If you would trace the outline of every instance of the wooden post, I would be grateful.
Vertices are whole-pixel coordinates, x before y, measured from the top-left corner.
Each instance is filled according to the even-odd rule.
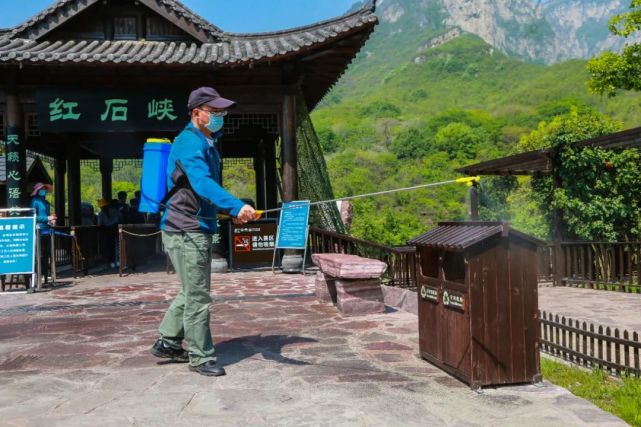
[[[553,265],[554,272],[553,277],[553,286],[562,286],[562,281],[565,275],[565,261],[561,243],[564,239],[562,213],[560,209],[555,208],[553,214],[553,231],[552,229],[554,249],[553,252],[554,256]],[[557,168],[559,150],[556,148],[552,154],[551,160],[552,164],[553,190],[554,191],[562,186],[562,180],[558,173]]]
[[[256,208],[262,210],[266,209],[266,195],[265,162],[265,157],[264,140],[260,139],[258,146],[258,151],[254,159],[255,180],[256,188]]]
[[[112,181],[113,163],[113,159],[109,158],[102,158],[99,160],[100,166],[101,179],[102,191],[102,198],[103,198],[109,201],[113,198],[112,193]]]
[[[273,209],[277,207],[279,190],[278,189],[278,182],[275,150],[276,144],[275,139],[268,142],[265,148],[265,156],[264,160],[265,168],[266,209]]]
[[[471,220],[475,221],[479,219],[478,208],[478,189],[476,181],[470,188],[470,212],[469,212]]]
[[[23,121],[24,117],[22,107],[18,96],[16,92],[9,92],[6,96],[7,122],[6,153],[6,182],[7,208],[13,208],[24,207],[28,205],[26,162],[26,142],[24,138],[23,125]]]
[[[285,202],[296,200],[298,199],[298,186],[296,136],[296,94],[286,94],[283,99],[282,128],[282,158],[283,162],[282,166],[283,192],[283,198]]]
[[[54,194],[55,204],[55,212],[57,216],[57,225],[62,226],[66,225],[66,200],[65,187],[66,161],[64,157],[57,157],[55,160]]]
[[[68,194],[69,206],[69,219],[70,225],[75,226],[81,225],[81,189],[80,159],[76,155],[69,157],[67,161]]]

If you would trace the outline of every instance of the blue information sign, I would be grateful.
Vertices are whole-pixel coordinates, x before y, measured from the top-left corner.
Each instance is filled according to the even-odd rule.
[[[12,218],[0,218],[0,274],[34,274],[35,232],[35,217],[14,217]]]
[[[283,203],[279,223],[276,243],[276,247],[282,249],[305,249],[307,241],[309,213],[310,211],[310,201],[295,201],[293,202],[287,202]]]

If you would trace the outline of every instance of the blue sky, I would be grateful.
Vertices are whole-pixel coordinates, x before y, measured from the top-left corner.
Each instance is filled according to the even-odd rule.
[[[185,5],[225,31],[234,32],[257,32],[278,30],[308,24],[321,20],[344,14],[358,0],[182,0]],[[54,0],[30,0],[26,1],[6,0],[0,0],[0,28],[12,27],[27,19],[55,2]]]

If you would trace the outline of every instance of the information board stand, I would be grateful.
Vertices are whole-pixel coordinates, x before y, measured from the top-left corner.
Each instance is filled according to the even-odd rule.
[[[291,249],[303,250],[302,272],[305,273],[305,263],[307,252],[307,242],[309,231],[309,223],[310,201],[294,201],[283,203],[280,215],[277,232],[276,243],[272,263],[272,272],[274,273],[276,254],[278,250]]]
[[[37,274],[36,263],[39,247],[36,230],[36,220],[34,208],[13,208],[11,209],[0,209],[0,275],[31,275],[30,292],[35,292],[38,285],[39,278]]]

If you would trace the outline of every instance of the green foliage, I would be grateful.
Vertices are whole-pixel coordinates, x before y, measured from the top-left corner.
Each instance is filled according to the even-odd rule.
[[[317,134],[318,138],[324,153],[331,153],[335,152],[338,148],[338,140],[337,135],[330,129],[328,128],[318,129]]]
[[[639,75],[641,68],[641,43],[632,43],[625,46],[621,53],[607,51],[589,61],[587,67],[590,74],[589,87],[594,93],[605,94],[611,97],[616,95],[619,89],[641,91],[641,82]],[[627,38],[641,29],[641,0],[631,0],[630,11],[610,18],[610,31],[615,35]]]
[[[545,379],[567,389],[576,396],[589,400],[602,409],[619,417],[632,426],[641,427],[641,385],[641,378],[625,377],[621,380],[613,378],[601,370],[596,369],[590,372],[545,358],[541,358],[541,369]]]
[[[391,102],[379,101],[375,101],[360,109],[360,115],[366,117],[378,118],[391,117],[398,117],[401,113],[401,109],[397,106]]]
[[[432,150],[429,132],[425,132],[425,129],[419,125],[411,125],[398,132],[392,143],[391,148],[392,152],[400,159],[406,159],[419,158],[424,156]]]
[[[554,191],[552,207],[560,209],[563,213],[563,219],[568,232],[580,239],[615,241],[637,239],[641,234],[641,194],[638,190],[638,186],[641,181],[641,154],[636,150],[622,150],[622,151],[585,148],[583,149],[564,149],[560,156],[560,176],[564,186]]]
[[[617,241],[640,237],[641,197],[636,189],[641,181],[641,156],[637,150],[607,150],[596,148],[573,149],[566,147],[572,143],[610,133],[618,129],[617,123],[594,111],[580,111],[574,110],[569,114],[557,117],[548,123],[541,123],[537,129],[521,139],[519,146],[526,151],[550,147],[558,147],[557,172],[561,181],[561,187],[554,189],[551,177],[536,177],[531,184],[533,191],[532,197],[538,202],[538,207],[550,221],[554,208],[563,211],[562,224],[568,238],[572,239]]]

